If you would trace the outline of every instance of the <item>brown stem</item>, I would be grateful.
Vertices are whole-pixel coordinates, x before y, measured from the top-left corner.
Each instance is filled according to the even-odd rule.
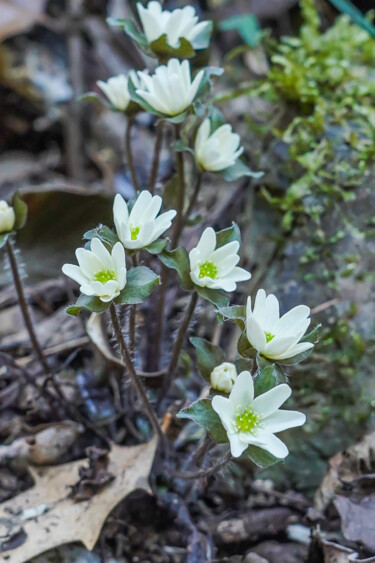
[[[164,436],[153,408],[147,397],[145,390],[141,382],[138,378],[133,364],[132,359],[124,338],[121,328],[115,304],[111,302],[110,309],[111,319],[115,335],[119,344],[124,363],[131,380],[136,390],[142,401],[143,405],[152,425],[160,440],[164,442]]]
[[[194,190],[187,209],[184,216],[184,223],[185,225],[194,208],[200,191],[202,180],[203,175],[202,172],[198,172],[198,173]]]
[[[159,405],[166,395],[174,379],[175,374],[186,333],[188,328],[196,306],[198,298],[198,294],[194,291],[192,294],[190,301],[186,309],[184,317],[179,329],[172,352],[171,358],[166,376],[164,380],[164,383],[161,395],[159,399]]]
[[[210,468],[206,470],[201,470],[194,472],[187,473],[179,472],[173,472],[173,477],[187,480],[208,477],[214,474],[218,471],[225,467],[232,458],[230,450],[226,455]]]
[[[149,191],[154,194],[158,174],[160,159],[160,154],[162,145],[163,137],[163,121],[159,121],[157,125],[156,132],[156,139],[154,147],[153,157],[152,162],[148,187]]]
[[[177,213],[176,217],[174,221],[174,231],[172,239],[172,248],[176,248],[184,225],[184,221],[183,212],[185,200],[185,189],[184,166],[184,159],[183,152],[177,150],[176,155],[176,160],[178,179],[178,185],[179,183],[177,198]],[[180,126],[176,125],[176,141],[179,137],[180,133]]]
[[[162,339],[163,335],[165,318],[165,300],[167,281],[167,268],[163,263],[161,266],[161,271],[160,275],[161,283],[159,291],[159,296],[157,309],[156,314],[157,318],[156,323],[155,342],[154,346],[155,354],[155,362],[156,370],[159,370],[160,366],[161,350]]]
[[[129,347],[132,358],[134,354],[135,344],[135,339],[136,317],[136,305],[130,305],[129,318]],[[132,261],[133,267],[137,267],[137,256],[135,253],[132,257]]]
[[[18,297],[18,301],[24,322],[28,331],[31,343],[46,376],[50,378],[51,373],[46,359],[44,355],[33,325],[25,295],[24,289],[19,271],[16,257],[12,245],[12,243],[9,238],[6,244],[6,248],[12,272],[14,283]]]
[[[139,188],[139,185],[136,171],[134,161],[132,148],[131,137],[131,132],[134,122],[134,117],[128,117],[127,120],[125,136],[125,145],[127,161],[133,185],[137,192]]]

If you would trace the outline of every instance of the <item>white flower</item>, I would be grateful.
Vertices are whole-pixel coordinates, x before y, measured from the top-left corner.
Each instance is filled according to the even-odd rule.
[[[211,124],[209,118],[206,118],[199,127],[195,141],[195,150],[197,162],[205,170],[215,172],[223,170],[235,164],[236,160],[243,152],[243,147],[240,147],[240,136],[232,131],[232,127],[228,124],[222,125],[211,134]]]
[[[209,227],[203,233],[197,246],[191,250],[189,254],[190,266],[190,276],[192,280],[196,285],[213,289],[222,289],[229,292],[236,290],[236,283],[250,279],[251,274],[245,270],[236,266],[240,258],[238,255],[239,245],[239,241],[231,241],[216,250],[216,234],[213,228]]]
[[[246,332],[247,338],[251,345],[260,352],[263,356],[276,360],[289,359],[313,347],[313,344],[308,342],[300,343],[299,341],[305,333],[310,323],[310,311],[309,307],[302,305],[296,306],[280,318],[279,311],[279,302],[275,295],[271,294],[267,296],[264,290],[260,289],[256,296],[253,310],[252,311],[251,297],[248,298],[246,313]]]
[[[0,234],[10,232],[13,228],[16,220],[15,213],[13,207],[9,206],[5,200],[0,200]]]
[[[181,9],[176,9],[171,12],[166,10],[162,10],[161,4],[156,1],[150,1],[146,8],[140,3],[137,3],[137,9],[147,41],[151,43],[166,33],[167,39],[167,43],[174,48],[179,48],[180,38],[185,38],[192,44],[197,36],[204,32],[211,23],[209,22],[203,22],[197,23],[198,19],[192,6],[187,6]]]
[[[128,77],[125,75],[121,75],[110,78],[107,82],[101,81],[97,82],[98,87],[102,90],[107,97],[111,103],[113,107],[120,111],[125,111],[130,103],[130,95],[128,89]]]
[[[247,370],[238,375],[228,399],[217,394],[212,400],[212,407],[219,416],[228,436],[233,457],[239,457],[249,445],[254,445],[267,451],[277,458],[285,458],[289,453],[285,444],[273,434],[294,427],[303,425],[306,419],[305,415],[295,411],[279,410],[279,407],[291,396],[291,388],[285,384],[281,384],[254,398],[254,387],[251,375]]]
[[[65,264],[62,268],[63,273],[79,283],[81,293],[90,296],[97,296],[102,302],[109,302],[118,296],[126,284],[126,272],[125,251],[123,246],[119,241],[115,244],[112,250],[112,254],[108,251],[102,242],[97,237],[91,240],[91,251],[80,247],[76,251],[76,255],[79,266],[70,264]]]
[[[139,71],[138,76],[141,81],[140,87],[136,89],[136,93],[148,103],[155,111],[167,116],[174,116],[180,114],[191,105],[196,95],[204,73],[204,70],[199,71],[192,82],[191,77],[189,61],[185,60],[181,63],[176,59],[170,59],[166,67],[163,65],[156,68],[154,75],[151,76],[144,72]]]
[[[225,362],[214,368],[210,375],[210,379],[212,388],[218,391],[229,393],[232,389],[235,381],[237,377],[237,372],[236,367],[233,363]]]
[[[116,195],[113,208],[114,216],[114,221],[118,237],[126,249],[138,249],[146,247],[159,238],[171,225],[171,223],[176,214],[176,210],[171,210],[161,214],[157,217],[162,204],[162,198],[159,196],[154,196],[148,191],[144,190],[139,195],[130,213],[129,213],[127,204],[119,194]]]

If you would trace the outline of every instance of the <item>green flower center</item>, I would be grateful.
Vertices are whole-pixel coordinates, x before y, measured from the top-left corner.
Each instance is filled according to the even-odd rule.
[[[236,417],[235,427],[238,432],[245,432],[243,433],[251,432],[258,428],[260,424],[261,416],[255,412],[252,405],[243,411],[238,413]]]
[[[266,331],[265,330],[266,342],[268,343],[276,336],[271,333]]]
[[[115,280],[116,279],[115,272],[111,270],[103,270],[101,271],[96,273],[94,277],[95,280],[98,281],[103,284],[111,280]]]
[[[204,277],[211,277],[209,278],[214,279],[216,278],[218,273],[218,269],[216,265],[212,262],[207,261],[205,262],[199,266],[199,278],[201,279]]]
[[[140,231],[140,227],[139,226],[135,227],[131,226],[130,227],[131,240],[137,240],[137,237]]]

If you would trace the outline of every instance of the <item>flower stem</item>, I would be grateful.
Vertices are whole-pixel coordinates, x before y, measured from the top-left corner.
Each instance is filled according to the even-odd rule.
[[[161,267],[160,276],[161,281],[158,298],[158,304],[156,314],[156,321],[155,342],[154,346],[155,354],[155,364],[156,370],[159,370],[160,366],[161,349],[162,339],[164,330],[165,310],[164,312],[165,304],[165,299],[167,283],[167,267],[162,263]]]
[[[173,477],[187,480],[194,479],[202,478],[211,476],[224,467],[225,467],[232,458],[231,452],[230,451],[214,465],[210,468],[206,470],[201,470],[194,472],[189,473],[175,472],[173,473]]]
[[[198,298],[198,294],[194,291],[192,294],[190,301],[186,309],[184,317],[179,329],[172,352],[171,358],[168,369],[167,374],[163,388],[161,398],[159,398],[159,404],[161,401],[167,393],[173,381],[178,363],[181,351],[184,341],[186,333],[188,328],[196,306]]]
[[[134,122],[134,117],[128,117],[127,120],[125,136],[125,143],[126,155],[132,181],[134,187],[137,192],[139,188],[139,185],[136,171],[134,161],[132,148],[131,137],[131,133]]]
[[[194,191],[190,200],[188,207],[184,216],[184,223],[185,225],[194,208],[199,194],[202,182],[203,173],[202,172],[198,172],[198,173],[195,186]]]
[[[183,212],[185,200],[185,191],[184,164],[184,159],[183,152],[179,151],[176,151],[176,159],[178,180],[179,188],[178,186],[177,203],[177,213],[174,224],[175,227],[172,239],[172,248],[176,248],[184,225],[184,221]],[[180,135],[180,126],[176,124],[176,141]]]
[[[44,355],[33,325],[22,282],[18,267],[17,261],[12,244],[9,238],[6,244],[6,248],[17,294],[20,308],[32,345],[40,363],[46,376],[50,378],[51,373],[46,359]]]
[[[163,135],[163,121],[159,121],[157,125],[156,132],[156,139],[154,147],[153,157],[152,162],[148,187],[149,191],[154,195],[157,178],[159,168],[161,147],[162,147]]]
[[[152,425],[160,440],[164,442],[164,435],[161,429],[160,425],[153,408],[147,397],[146,392],[140,380],[139,380],[134,367],[131,356],[125,341],[121,328],[115,304],[111,302],[110,311],[113,328],[120,347],[123,360],[132,382],[136,390],[142,401],[143,405]]]
[[[129,318],[129,347],[131,356],[133,357],[134,353],[135,345],[135,339],[136,317],[136,305],[130,305]],[[133,267],[136,267],[138,263],[136,254],[135,253],[132,257],[132,263]]]

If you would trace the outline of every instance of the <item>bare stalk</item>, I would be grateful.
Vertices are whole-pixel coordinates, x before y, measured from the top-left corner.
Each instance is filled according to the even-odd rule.
[[[188,207],[184,216],[184,223],[185,225],[187,221],[192,212],[193,211],[198,198],[202,182],[202,176],[203,176],[202,172],[198,172],[195,186],[194,191],[190,200]]]
[[[164,435],[161,429],[159,422],[152,406],[148,399],[146,392],[141,382],[138,378],[133,364],[132,359],[124,338],[121,328],[115,304],[111,302],[110,309],[111,319],[115,335],[120,347],[123,360],[131,380],[136,390],[142,401],[145,410],[152,425],[160,440],[164,443]]]
[[[160,156],[163,138],[163,121],[159,121],[157,125],[156,132],[156,137],[152,162],[149,181],[148,186],[149,191],[154,195],[160,161]]]
[[[19,272],[17,260],[12,245],[12,243],[9,238],[6,244],[6,248],[13,277],[15,287],[22,316],[25,324],[34,350],[43,370],[47,377],[52,376],[46,359],[44,355],[36,334],[31,317],[24,290],[22,280]]]
[[[132,181],[134,187],[137,192],[139,188],[139,185],[136,171],[134,161],[131,139],[131,133],[134,122],[134,118],[130,115],[127,119],[126,129],[125,136],[125,145],[127,161],[129,168]]]

